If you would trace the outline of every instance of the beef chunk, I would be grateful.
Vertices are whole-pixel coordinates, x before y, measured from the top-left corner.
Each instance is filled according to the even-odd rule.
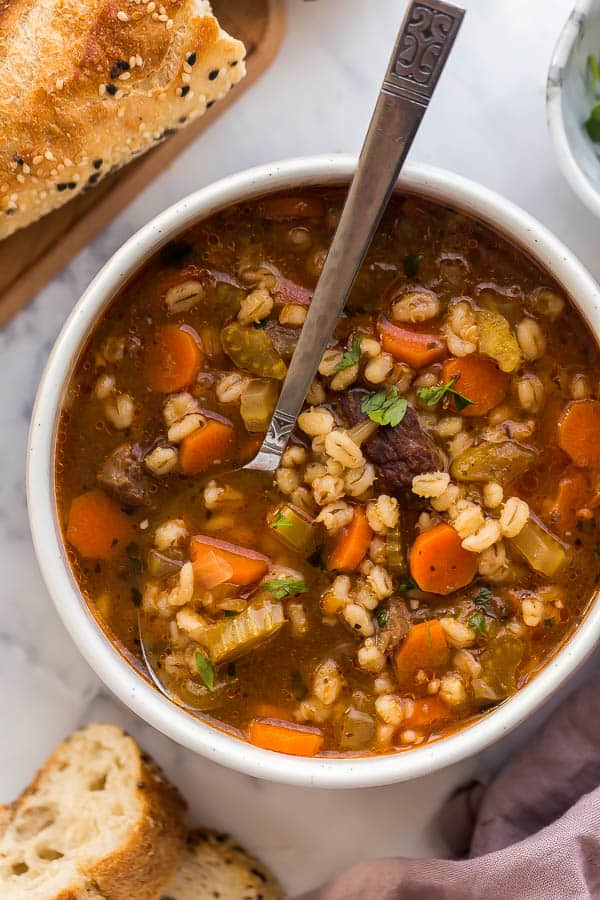
[[[125,443],[115,449],[106,459],[98,475],[99,482],[124,503],[131,506],[143,506],[149,504],[150,483],[143,466],[143,452],[139,444]]]
[[[272,342],[275,351],[284,359],[290,359],[294,353],[300,334],[300,329],[284,326],[276,322],[270,321],[266,325],[265,330]]]
[[[381,629],[377,637],[377,646],[383,653],[387,653],[391,651],[405,638],[408,633],[410,626],[407,607],[404,601],[394,598],[392,598],[383,605],[387,613],[385,624]]]
[[[438,450],[431,439],[421,429],[416,412],[409,406],[402,421],[395,427],[388,426],[380,427],[377,432],[364,442],[363,450],[367,458],[376,466],[379,476],[391,494],[397,494],[411,487],[413,476],[436,470],[441,466],[442,461]],[[342,399],[343,412],[352,426],[366,418],[361,409],[362,402],[368,394],[365,390],[356,389],[345,394]]]

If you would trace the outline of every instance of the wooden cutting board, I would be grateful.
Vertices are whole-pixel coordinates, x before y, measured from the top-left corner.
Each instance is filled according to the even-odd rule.
[[[101,183],[87,194],[78,197],[60,209],[0,242],[0,328],[16,313],[143,189],[172,162],[175,157],[196,138],[267,69],[276,55],[283,37],[285,21],[283,0],[212,0],[213,10],[224,28],[234,36],[244,41],[247,51],[247,76],[227,97],[198,120],[156,148]]]

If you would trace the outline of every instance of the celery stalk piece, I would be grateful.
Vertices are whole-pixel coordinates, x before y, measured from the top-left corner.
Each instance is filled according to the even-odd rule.
[[[282,603],[265,599],[260,602],[252,603],[242,612],[234,618],[226,618],[211,626],[202,633],[200,640],[207,649],[212,662],[218,664],[234,659],[257,647],[278,631],[286,622]]]

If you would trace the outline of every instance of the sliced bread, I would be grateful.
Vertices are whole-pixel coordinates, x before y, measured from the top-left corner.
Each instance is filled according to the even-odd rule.
[[[185,803],[151,759],[120,729],[111,725],[93,724],[71,736],[52,755],[23,794],[9,807],[0,807],[0,898],[6,900],[155,900],[172,876],[184,843]]]
[[[172,881],[160,896],[160,900],[281,900],[283,895],[275,879],[261,863],[247,853],[228,835],[204,829],[197,829],[189,833],[184,852]]]

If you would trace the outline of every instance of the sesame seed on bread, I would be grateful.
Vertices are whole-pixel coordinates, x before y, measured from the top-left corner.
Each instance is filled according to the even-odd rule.
[[[283,895],[275,879],[262,864],[243,850],[229,835],[205,829],[196,829],[188,835],[185,849],[173,879],[160,896],[160,900],[233,900],[281,900]]]
[[[23,794],[10,806],[0,807],[0,897],[5,900],[155,900],[172,876],[184,844],[185,803],[151,759],[120,729],[111,725],[93,724],[73,735],[58,747]]]
[[[0,239],[52,211],[204,113],[245,75],[244,46],[221,29],[206,0],[5,0],[0,3]]]

